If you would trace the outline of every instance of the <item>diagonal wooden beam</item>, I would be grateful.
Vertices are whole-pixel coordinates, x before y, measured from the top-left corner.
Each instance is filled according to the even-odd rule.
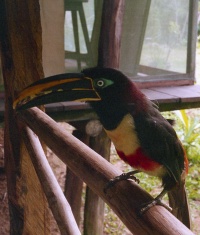
[[[22,133],[22,134],[27,150],[29,154],[34,167],[43,189],[52,212],[62,235],[68,234],[71,235],[79,235],[81,234],[79,230],[71,210],[71,208],[64,195],[59,185],[49,164],[44,153],[43,149],[37,136],[33,133],[31,129],[27,127],[24,127]]]
[[[71,170],[79,177],[95,192],[110,206],[129,229],[134,234],[151,234],[178,235],[176,234],[185,235],[190,235],[194,234],[168,211],[164,208],[160,206],[155,206],[149,209],[146,213],[141,216],[138,215],[138,207],[152,199],[150,195],[140,188],[136,183],[129,181],[120,182],[110,189],[106,195],[104,192],[104,188],[109,179],[115,177],[121,173],[114,166],[70,134],[62,130],[57,123],[40,110],[36,108],[33,108],[22,112],[18,115],[19,119],[28,124],[34,131],[57,155],[62,161],[66,163]]]

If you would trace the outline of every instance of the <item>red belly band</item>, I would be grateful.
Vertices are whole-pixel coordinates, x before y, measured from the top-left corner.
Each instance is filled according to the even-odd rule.
[[[162,165],[152,160],[149,156],[144,154],[141,148],[139,148],[134,152],[136,153],[132,154],[126,156],[123,152],[119,151],[117,151],[118,154],[121,159],[126,162],[131,166],[134,168],[138,169],[142,169],[146,171],[152,171],[161,166]]]

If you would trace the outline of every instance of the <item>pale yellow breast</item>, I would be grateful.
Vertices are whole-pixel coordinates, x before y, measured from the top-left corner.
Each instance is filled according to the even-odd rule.
[[[139,146],[140,146],[139,141],[136,134],[134,121],[131,115],[129,114],[127,114],[122,120],[121,122],[116,129],[111,131],[107,130],[105,130],[107,134],[114,144],[116,149],[119,151],[122,151],[126,156],[134,153]]]

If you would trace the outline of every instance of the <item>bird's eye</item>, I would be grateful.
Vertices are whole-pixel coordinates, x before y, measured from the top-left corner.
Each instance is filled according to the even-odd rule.
[[[113,82],[114,81],[103,78],[98,78],[100,79],[95,79],[94,82],[94,86],[97,88],[104,88],[113,84]]]
[[[98,87],[103,87],[105,83],[103,80],[98,80],[96,84]]]

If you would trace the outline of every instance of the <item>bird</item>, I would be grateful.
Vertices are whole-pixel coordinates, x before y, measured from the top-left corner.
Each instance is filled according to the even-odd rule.
[[[145,96],[132,80],[119,70],[111,68],[94,67],[84,69],[81,73],[63,74],[44,79],[33,84],[24,89],[15,100],[13,106],[15,109],[20,110],[45,103],[70,100],[77,101],[86,101],[95,111],[108,136],[114,144],[117,153],[120,158],[135,170],[123,174],[111,180],[105,187],[105,192],[110,187],[119,181],[127,179],[136,179],[135,174],[139,172],[143,172],[149,175],[157,177],[161,179],[163,188],[159,195],[144,207],[143,213],[152,206],[160,203],[164,195],[168,192],[169,198],[169,203],[178,219],[182,221],[186,226],[190,228],[190,217],[187,196],[185,186],[185,182],[188,171],[188,160],[184,149],[173,127],[160,113],[157,106]]]

